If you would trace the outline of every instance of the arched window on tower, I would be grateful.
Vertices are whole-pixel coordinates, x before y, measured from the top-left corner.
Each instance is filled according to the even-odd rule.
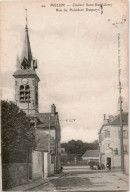
[[[24,85],[21,85],[20,88],[20,90],[24,90]]]
[[[25,88],[27,90],[29,90],[30,89],[29,85],[26,85]]]
[[[20,102],[28,102],[29,104],[30,101],[30,97],[31,99],[30,94],[30,86],[28,85],[23,86],[25,85],[21,85],[20,88]]]

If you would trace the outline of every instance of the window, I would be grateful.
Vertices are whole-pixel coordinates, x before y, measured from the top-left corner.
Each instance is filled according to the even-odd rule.
[[[22,84],[20,87],[20,90],[24,90],[24,86]]]
[[[30,89],[29,85],[26,85],[25,87],[25,91],[26,90]]]
[[[110,137],[110,131],[106,130],[105,133],[105,138]]]
[[[19,93],[20,97],[20,102],[28,102],[29,104],[30,100],[30,89],[29,85],[24,85],[26,86],[22,85],[20,87],[20,95]]]
[[[32,80],[32,83],[35,87],[35,80]]]
[[[127,153],[128,151],[128,146],[126,145],[124,145],[124,153]]]
[[[125,130],[123,132],[123,137],[124,139],[128,139],[128,132],[129,131]]]
[[[114,150],[114,154],[117,155],[118,155],[118,148],[115,148]]]

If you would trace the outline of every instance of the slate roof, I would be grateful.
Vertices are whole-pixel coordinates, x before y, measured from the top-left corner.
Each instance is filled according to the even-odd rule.
[[[25,36],[24,45],[22,53],[22,59],[21,57],[22,61],[21,59],[22,62],[25,57],[29,63],[29,65],[31,65],[32,55],[30,43],[29,39],[28,28],[26,24],[25,32]]]
[[[83,155],[82,157],[99,157],[99,150],[87,150]]]
[[[115,116],[113,120],[108,123],[111,125],[119,125],[120,123],[120,115],[117,115],[116,118]],[[127,126],[128,122],[128,113],[126,112],[125,111],[122,115],[123,124],[126,124]]]
[[[39,120],[37,124],[37,128],[38,127],[41,128],[39,127],[45,128],[45,127],[49,128],[49,117],[50,113],[37,113],[39,114],[35,114],[35,115]],[[55,114],[57,115],[51,115],[50,118],[50,127],[55,127],[56,126],[56,122],[59,120],[58,117],[58,113]]]
[[[13,75],[15,76],[16,75],[33,75],[31,74],[36,75],[36,72],[32,69],[19,69],[21,70],[17,70]]]
[[[108,120],[108,122],[102,125],[102,126],[99,131],[99,135],[101,131],[104,126],[111,126],[115,125],[119,126],[120,124],[120,114],[112,118],[112,120]],[[123,125],[128,125],[128,112],[123,112],[122,115]]]

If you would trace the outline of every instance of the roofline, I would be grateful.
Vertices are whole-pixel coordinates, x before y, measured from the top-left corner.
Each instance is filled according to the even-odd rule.
[[[119,123],[115,124],[107,122],[107,123],[102,125],[100,129],[98,134],[100,134],[101,131],[104,126],[120,126],[120,124]],[[124,112],[121,114],[130,114],[128,112]],[[123,121],[123,125],[128,125],[128,123],[124,123]],[[113,118],[120,116],[120,114],[118,114],[118,115]]]
[[[41,126],[36,126],[37,129],[39,129],[43,130],[44,128],[44,130],[48,130],[49,128],[49,126],[39,127]],[[54,126],[50,126],[51,131],[53,127],[54,128],[55,128],[56,131],[56,126],[52,125]],[[41,128],[42,128],[43,129],[41,129]]]
[[[14,73],[13,76],[13,77],[18,78],[25,78],[26,76],[32,78],[34,76],[38,81],[39,83],[40,80],[37,74],[24,74],[26,75],[22,74],[18,74],[18,75]]]

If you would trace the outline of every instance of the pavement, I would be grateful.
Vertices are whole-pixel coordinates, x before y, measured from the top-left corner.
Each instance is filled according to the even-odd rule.
[[[45,184],[51,181],[62,177],[68,174],[66,173],[59,173],[61,174],[57,174],[54,176],[45,178],[37,179],[30,181],[28,183],[18,186],[12,188],[7,191],[11,192],[17,192],[17,191],[21,192],[30,191],[35,188]]]
[[[64,169],[63,173],[55,175],[55,176],[37,180],[32,181],[26,184],[10,189],[9,191],[19,191],[24,192],[22,191],[37,192],[42,192],[46,191],[57,192],[61,191],[63,192],[68,191],[66,192],[93,191],[128,191],[129,189],[129,176],[125,174],[122,174],[120,170],[113,170],[109,171],[103,170],[90,170],[88,166],[81,166],[73,167],[75,166],[69,167],[64,167]]]

